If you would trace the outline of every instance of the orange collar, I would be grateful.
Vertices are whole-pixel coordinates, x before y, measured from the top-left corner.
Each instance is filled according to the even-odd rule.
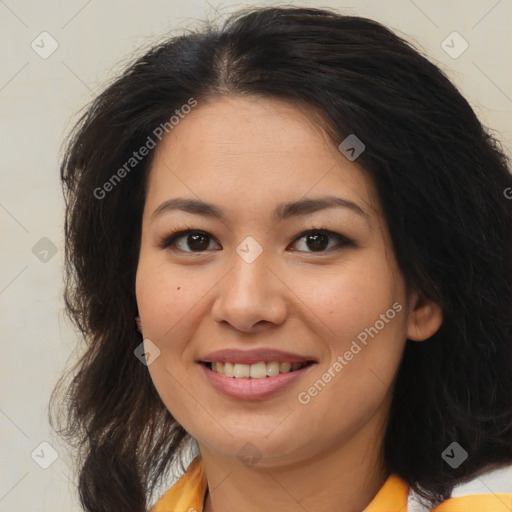
[[[204,500],[207,488],[207,482],[201,458],[200,455],[193,460],[185,473],[164,495],[155,505],[152,512],[202,512]],[[407,505],[408,485],[398,476],[390,475],[376,496],[363,512],[407,512]]]
[[[151,512],[203,512],[203,504],[207,488],[207,481],[204,472],[204,468],[200,455],[192,461],[187,470],[182,476],[158,501]]]
[[[185,473],[164,495],[155,505],[151,512],[202,512],[207,488],[207,482],[201,458],[199,455],[193,460]],[[430,512],[512,512],[512,494],[477,494],[448,499]],[[396,475],[390,475],[375,497],[363,512],[407,512],[408,508],[407,502],[409,491],[408,484],[402,479]]]

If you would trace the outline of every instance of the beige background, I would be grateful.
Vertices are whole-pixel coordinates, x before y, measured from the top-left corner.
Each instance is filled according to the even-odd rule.
[[[204,18],[215,19],[246,5],[269,5],[277,2],[218,2],[214,0],[160,0],[150,1],[78,0],[58,1],[0,0],[0,36],[2,63],[0,70],[0,130],[1,152],[0,224],[2,233],[0,284],[0,316],[2,351],[0,362],[1,389],[0,394],[0,512],[79,511],[73,495],[73,475],[65,450],[51,434],[46,418],[46,409],[49,393],[76,345],[77,338],[63,315],[61,270],[63,253],[62,219],[63,209],[58,172],[59,149],[65,133],[77,118],[77,113],[131,57],[137,48],[199,24]],[[391,0],[333,0],[288,2],[295,5],[333,7],[341,12],[371,17],[386,24],[417,44],[454,80],[486,124],[493,127],[506,148],[511,148],[512,76],[511,70],[512,36],[512,0]],[[440,45],[452,31],[457,31],[470,46],[459,58],[451,58]],[[45,60],[31,48],[31,43],[42,45],[40,37],[46,37],[44,49],[51,49],[49,36],[39,36],[45,30],[58,44],[57,50]],[[40,464],[49,464],[52,448],[61,455],[48,469],[41,468],[31,457],[31,452]]]

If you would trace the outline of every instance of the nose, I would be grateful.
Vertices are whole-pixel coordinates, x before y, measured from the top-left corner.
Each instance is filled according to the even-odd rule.
[[[276,326],[282,324],[286,319],[288,312],[286,293],[288,289],[280,276],[269,266],[263,254],[250,264],[236,254],[234,258],[234,264],[219,284],[212,308],[212,316],[215,321],[221,324],[228,324],[238,331],[252,333],[269,328],[270,324]]]

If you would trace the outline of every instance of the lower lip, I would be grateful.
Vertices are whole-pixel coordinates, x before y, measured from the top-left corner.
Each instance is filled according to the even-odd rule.
[[[251,400],[261,399],[269,397],[281,391],[294,383],[306,374],[315,364],[310,364],[303,368],[289,373],[259,379],[227,377],[211,370],[204,364],[200,364],[206,377],[214,388],[227,396],[238,399]]]

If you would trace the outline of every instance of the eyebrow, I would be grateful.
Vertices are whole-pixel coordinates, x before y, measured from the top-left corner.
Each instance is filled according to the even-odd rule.
[[[294,202],[285,203],[281,203],[277,205],[274,211],[273,216],[276,221],[282,221],[292,217],[310,214],[327,208],[340,207],[348,209],[355,213],[367,218],[367,213],[357,204],[349,200],[334,196],[325,196],[317,198],[302,198]],[[156,208],[151,217],[152,220],[168,212],[178,210],[193,214],[197,214],[225,221],[226,216],[222,209],[211,203],[200,200],[179,197],[171,199],[165,201]]]

